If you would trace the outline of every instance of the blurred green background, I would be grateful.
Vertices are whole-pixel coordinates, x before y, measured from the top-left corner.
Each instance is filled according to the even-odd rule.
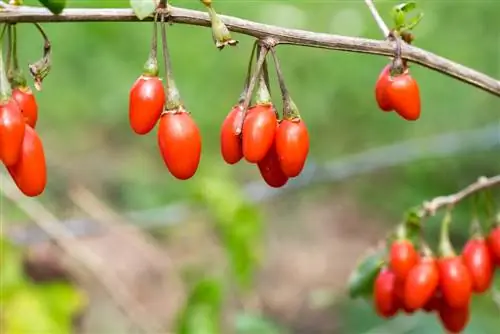
[[[403,316],[390,322],[378,320],[366,301],[348,301],[345,297],[345,278],[359,256],[398,221],[406,209],[434,196],[455,192],[482,175],[494,175],[500,171],[500,99],[458,81],[416,65],[410,68],[420,85],[423,117],[416,122],[406,122],[393,113],[382,113],[376,106],[373,93],[375,80],[388,58],[292,46],[280,46],[278,52],[289,89],[310,131],[310,165],[342,162],[346,157],[384,146],[419,140],[416,144],[401,147],[398,153],[360,161],[363,165],[344,165],[353,169],[374,168],[370,173],[335,178],[337,182],[313,182],[318,175],[310,168],[302,179],[294,180],[299,190],[261,202],[256,209],[264,213],[265,240],[294,239],[283,249],[278,242],[273,248],[277,258],[294,263],[298,272],[319,271],[311,280],[290,288],[308,300],[304,309],[286,310],[269,316],[291,333],[443,333],[433,316]],[[74,212],[67,194],[69,185],[77,183],[85,185],[119,212],[148,212],[173,202],[197,200],[196,190],[204,189],[206,180],[231,180],[239,187],[252,180],[258,189],[265,188],[255,167],[245,163],[229,167],[224,164],[219,154],[219,128],[225,116],[237,100],[242,88],[249,54],[253,40],[247,36],[233,35],[241,44],[219,52],[213,45],[209,29],[176,24],[169,29],[170,43],[175,79],[185,102],[201,130],[203,138],[203,156],[197,176],[186,182],[175,181],[163,165],[154,133],[140,137],[132,133],[128,124],[128,94],[148,55],[152,25],[148,23],[52,23],[43,25],[53,44],[53,68],[36,96],[39,103],[39,122],[36,128],[44,142],[49,168],[49,185],[39,201],[62,218],[72,217]],[[417,2],[426,15],[415,31],[415,45],[500,79],[500,30],[497,22],[500,9],[500,1],[422,1]],[[220,13],[292,28],[379,39],[381,34],[363,1],[326,1],[216,0],[216,8]],[[499,310],[490,293],[474,300],[472,321],[465,334],[496,333],[500,327]],[[41,57],[42,43],[33,26],[21,24],[19,30],[21,63],[26,64]],[[30,221],[15,205],[7,200],[2,209],[2,221],[7,227]],[[454,234],[458,246],[465,240],[470,217],[467,204],[460,207]],[[128,7],[126,0],[100,1],[69,0],[69,7]],[[471,150],[452,153],[471,144],[463,131],[487,128],[492,135],[478,141]],[[182,229],[182,225],[171,227],[156,224],[153,235],[168,248],[171,241],[169,229]],[[378,165],[397,160],[399,154],[409,154],[416,150],[421,152],[419,159],[392,167],[376,169]],[[439,144],[432,138],[447,133],[458,134],[439,148],[447,157],[425,156]],[[301,251],[310,258],[314,254],[329,255],[317,267],[300,258]],[[393,1],[376,1],[377,6],[388,23]],[[174,6],[203,10],[200,2],[175,0]],[[291,273],[279,275],[279,269],[273,269],[280,281],[270,285],[272,291],[285,283]],[[430,220],[428,234],[434,236],[438,226],[437,220]],[[273,259],[268,248],[262,257],[265,268]],[[304,317],[311,317],[305,328],[293,321]],[[280,103],[278,86],[274,83],[272,89],[276,103]],[[139,226],[147,225],[146,214],[135,222]],[[293,251],[297,256],[286,258],[278,254]],[[176,219],[160,216],[155,221]],[[259,286],[266,285],[266,279],[260,279]]]

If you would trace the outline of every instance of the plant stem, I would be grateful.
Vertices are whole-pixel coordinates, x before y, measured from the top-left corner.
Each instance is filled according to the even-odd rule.
[[[175,82],[173,78],[173,74],[170,55],[168,46],[166,29],[165,15],[161,15],[161,22],[162,27],[161,31],[162,43],[163,58],[165,70],[165,83],[166,99],[165,110],[174,110],[179,109],[182,105],[180,94],[176,86]]]
[[[441,223],[440,237],[439,246],[439,252],[441,257],[450,257],[455,255],[449,236],[449,226],[451,223],[451,207],[449,207]]]
[[[252,72],[253,62],[258,43],[257,39],[253,44],[251,52],[249,61],[247,67],[247,71],[245,79],[244,86],[243,90],[239,97],[238,104],[243,104],[249,87],[249,84]]]
[[[11,94],[11,90],[9,82],[7,76],[5,65],[3,57],[3,48],[4,36],[7,29],[8,24],[4,24],[0,36],[0,102],[4,102],[10,98]]]
[[[236,130],[236,135],[242,134],[241,133],[244,121],[251,99],[253,92],[255,88],[256,82],[260,74],[266,56],[269,50],[265,47],[262,47],[259,53],[257,63],[249,82],[248,88],[241,110],[241,114],[242,116],[239,124]]]

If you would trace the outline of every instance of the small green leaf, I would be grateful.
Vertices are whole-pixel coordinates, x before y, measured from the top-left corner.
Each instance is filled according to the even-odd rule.
[[[67,0],[39,0],[40,3],[45,7],[50,10],[53,14],[57,15],[61,13],[63,13],[62,12],[66,6],[67,2]]]
[[[374,251],[363,258],[362,258],[355,269],[351,274],[348,280],[348,284],[349,294],[351,298],[363,297],[371,294],[373,290],[373,286],[376,278],[380,270],[383,265],[386,252],[385,248]]]
[[[135,14],[139,20],[142,20],[146,18],[152,14],[156,9],[156,5],[155,0],[130,0],[130,4]]]
[[[405,29],[403,30],[411,30],[415,28],[420,22],[424,16],[424,13],[422,12],[421,11],[418,15],[410,19],[409,22],[407,22],[403,28]]]
[[[191,290],[185,306],[178,319],[176,333],[181,334],[221,334],[220,321],[222,302],[222,291],[221,282],[215,279],[205,278],[198,282]]]
[[[411,1],[409,2],[400,4],[393,7],[393,11],[399,11],[404,13],[408,13],[412,11],[417,8],[417,4],[415,1]]]

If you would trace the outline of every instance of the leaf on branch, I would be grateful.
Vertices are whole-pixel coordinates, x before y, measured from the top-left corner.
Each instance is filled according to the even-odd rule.
[[[62,12],[66,6],[67,2],[67,0],[39,0],[40,3],[54,14],[57,15],[61,13],[63,13]]]
[[[152,14],[156,9],[156,4],[155,0],[130,0],[130,4],[135,14],[139,20],[142,20],[146,18]]]
[[[351,298],[364,297],[372,294],[374,282],[383,264],[387,249],[383,248],[372,252],[363,258],[361,260],[355,269],[351,274],[348,280],[348,284],[349,294]]]

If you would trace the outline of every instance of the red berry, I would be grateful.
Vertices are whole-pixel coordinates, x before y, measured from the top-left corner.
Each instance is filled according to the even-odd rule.
[[[391,245],[390,256],[390,267],[398,279],[399,280],[404,281],[410,271],[418,262],[419,256],[413,245],[410,241],[406,240],[397,240]]]
[[[421,109],[419,88],[417,83],[408,72],[407,72],[397,76],[391,77],[391,83],[387,89],[387,96],[391,103],[394,110],[402,117],[407,120],[412,121],[417,120],[420,116]]]
[[[190,178],[196,173],[201,157],[201,137],[200,132],[196,124],[188,112],[182,111],[180,112],[167,112],[161,116],[158,131],[158,141],[161,154],[166,165],[171,174],[178,179],[185,180]]]
[[[47,181],[46,163],[42,141],[40,139],[35,130],[26,124],[25,126],[24,139],[22,145],[20,157],[18,161],[14,165],[7,167],[10,174],[18,188],[27,196],[33,197],[39,195],[44,191]]]
[[[20,87],[13,89],[12,94],[13,99],[17,102],[18,105],[21,110],[25,120],[25,122],[33,128],[35,128],[37,123],[38,115],[38,108],[36,100],[34,95],[29,87]]]
[[[273,143],[271,147],[268,151],[265,157],[257,163],[260,173],[265,182],[270,186],[274,188],[279,188],[283,186],[287,183],[289,178],[284,173],[281,168],[275,144]]]
[[[409,272],[405,280],[404,299],[405,307],[411,310],[417,310],[424,307],[432,298],[435,293],[439,283],[439,278],[438,269],[434,258],[426,256],[421,258],[418,264],[413,267]]]
[[[460,333],[464,330],[467,325],[469,321],[470,317],[469,305],[459,308],[455,308],[451,307],[443,302],[439,309],[439,317],[444,328],[451,333]]]
[[[0,158],[6,166],[14,165],[20,157],[23,141],[25,134],[25,122],[19,106],[12,98],[8,100],[0,103]]]
[[[399,305],[396,294],[396,277],[394,273],[388,268],[383,268],[380,272],[377,277],[374,286],[374,303],[375,309],[378,315],[385,318],[390,318],[394,316],[397,312],[399,308]]]
[[[493,258],[496,264],[500,265],[500,225],[492,230],[488,236],[487,240],[490,251]]]
[[[309,150],[309,137],[307,129],[304,123],[300,118],[296,120],[284,120],[280,122],[276,130],[276,151],[277,151],[282,171],[289,177],[295,177],[300,174],[305,164]]]
[[[377,103],[380,109],[387,112],[393,110],[392,105],[387,94],[387,87],[391,84],[390,79],[390,74],[391,64],[385,66],[379,75],[375,87],[375,95]]]
[[[428,312],[439,311],[442,301],[442,299],[441,292],[438,290],[437,289],[433,295],[423,307],[424,312]]]
[[[271,147],[275,139],[275,134],[277,123],[276,116],[271,104],[265,104],[263,105],[257,105],[251,108],[250,109],[246,116],[243,127],[242,140],[243,155],[248,162],[252,163],[256,163],[264,158]]]
[[[442,292],[444,301],[452,308],[464,308],[469,304],[472,293],[472,283],[469,271],[468,270],[463,261],[462,257],[458,256],[454,256],[452,257],[446,257],[438,259],[438,264],[440,279],[440,283],[439,285]]]
[[[238,105],[233,108],[226,117],[222,125],[220,135],[221,154],[225,162],[232,165],[240,161],[243,157],[241,136],[236,134],[237,127],[239,126],[241,118],[241,107]]]
[[[468,270],[472,281],[472,287],[474,292],[479,293],[485,292],[490,287],[493,278],[494,268],[492,257],[490,251],[484,238],[475,238],[468,241],[465,246],[462,255],[464,263]]]
[[[149,133],[154,128],[160,117],[165,103],[165,93],[160,78],[142,75],[135,82],[130,90],[129,103],[129,120],[131,127],[135,133],[142,135]]]

